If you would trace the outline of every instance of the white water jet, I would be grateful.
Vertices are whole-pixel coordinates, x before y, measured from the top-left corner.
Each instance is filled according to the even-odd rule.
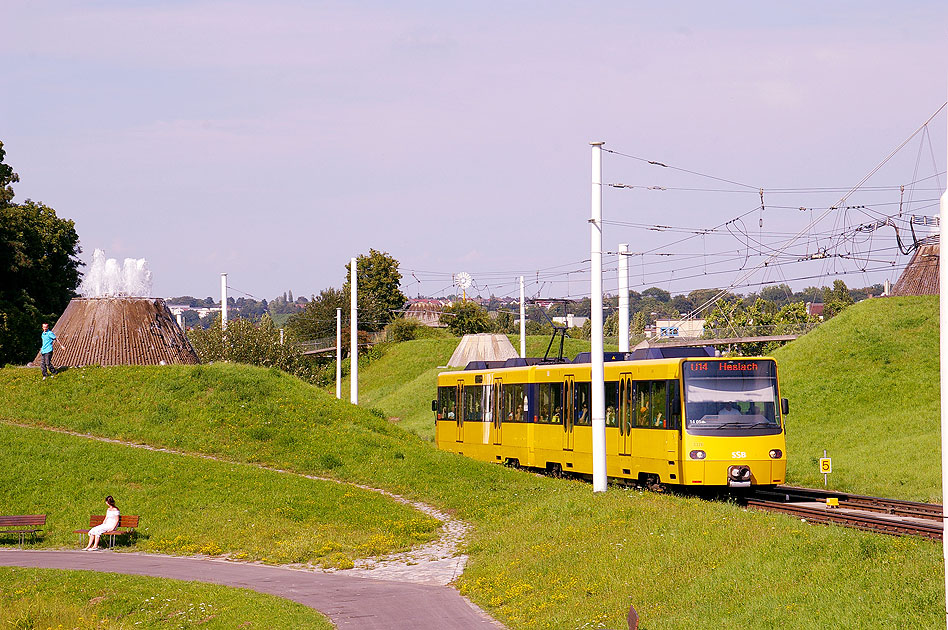
[[[116,297],[120,296],[135,297],[149,297],[152,289],[152,276],[145,258],[138,259],[126,258],[122,267],[115,258],[106,259],[105,252],[97,247],[94,251],[89,271],[85,274],[79,289],[80,294],[85,297]]]

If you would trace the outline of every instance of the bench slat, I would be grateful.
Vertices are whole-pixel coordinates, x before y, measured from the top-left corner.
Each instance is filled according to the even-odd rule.
[[[45,525],[46,519],[46,514],[42,515],[26,515],[0,516],[0,527],[34,526]]]

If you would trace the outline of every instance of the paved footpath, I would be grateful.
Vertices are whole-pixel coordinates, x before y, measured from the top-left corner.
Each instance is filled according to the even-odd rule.
[[[0,566],[12,566],[100,571],[198,581],[245,588],[285,598],[315,609],[328,616],[338,628],[355,628],[367,630],[384,630],[410,628],[414,630],[439,630],[496,629],[501,626],[452,588],[414,583],[403,583],[350,576],[204,558],[177,557],[135,553],[28,550],[1,549]]]

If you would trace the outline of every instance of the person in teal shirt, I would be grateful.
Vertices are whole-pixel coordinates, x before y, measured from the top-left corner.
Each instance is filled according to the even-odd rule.
[[[65,349],[61,342],[57,341],[55,333],[48,329],[48,323],[43,323],[42,326],[41,340],[42,344],[41,349],[41,369],[44,381],[48,376],[53,377],[55,372],[51,362],[53,351],[53,346],[54,342],[59,343],[60,349]]]

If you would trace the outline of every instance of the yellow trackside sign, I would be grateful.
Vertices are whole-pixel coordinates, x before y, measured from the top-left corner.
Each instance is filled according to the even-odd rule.
[[[832,473],[832,459],[828,457],[824,457],[819,459],[819,466],[821,474],[828,474]]]

